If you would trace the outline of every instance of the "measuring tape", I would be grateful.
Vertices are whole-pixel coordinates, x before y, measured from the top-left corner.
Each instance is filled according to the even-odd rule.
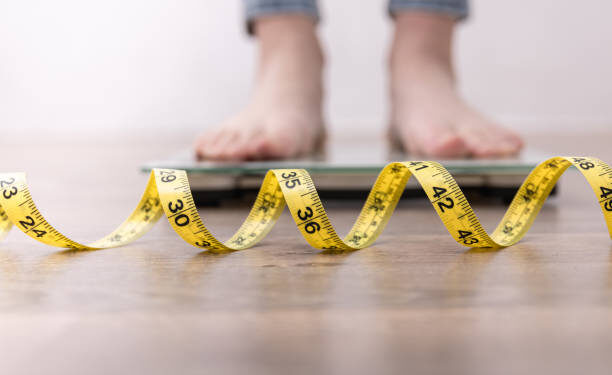
[[[419,182],[448,231],[457,242],[468,247],[505,247],[516,243],[525,235],[560,176],[572,165],[581,171],[595,192],[612,239],[612,168],[602,161],[591,157],[554,157],[538,165],[529,175],[521,186],[500,223],[491,235],[487,234],[453,177],[441,164],[430,161],[391,162],[380,173],[354,225],[344,239],[339,237],[328,218],[310,175],[303,169],[273,169],[266,174],[254,205],[244,223],[229,240],[220,243],[205,226],[195,206],[185,171],[170,169],[153,169],[144,193],[136,209],[116,230],[99,240],[89,244],[75,242],[59,232],[47,222],[37,209],[31,196],[23,173],[0,174],[0,238],[5,236],[14,224],[27,235],[45,244],[57,247],[90,250],[117,247],[133,241],[147,232],[164,213],[174,231],[188,243],[199,248],[222,252],[249,248],[263,239],[276,223],[286,203],[299,230],[309,244],[318,249],[357,250],[371,245],[383,231],[397,204],[408,180],[413,175]]]

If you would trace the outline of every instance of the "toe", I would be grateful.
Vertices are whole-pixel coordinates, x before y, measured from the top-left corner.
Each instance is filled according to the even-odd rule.
[[[213,130],[205,132],[198,137],[194,145],[195,151],[198,158],[204,159],[210,157],[210,153],[211,147],[214,143],[214,141],[219,135],[219,130]]]
[[[413,111],[406,116],[397,120],[397,131],[401,140],[403,147],[411,153],[417,154],[428,157],[443,158],[457,158],[466,156],[468,152],[466,145],[460,136],[451,125],[447,119],[429,111]]]
[[[225,152],[225,158],[229,160],[246,160],[249,156],[249,152],[250,146],[253,140],[254,134],[246,128],[244,131],[239,131],[235,133],[231,143],[227,145]]]
[[[218,131],[203,144],[203,148],[202,152],[203,152],[205,158],[214,160],[219,158],[221,154],[221,150],[222,150],[219,146],[223,141],[227,135],[225,130],[221,129]]]
[[[518,153],[522,147],[522,140],[518,136],[496,124],[488,123],[483,123],[476,126],[467,126],[462,128],[466,130],[461,134],[473,156],[482,158],[501,157],[505,157],[512,156]]]
[[[255,160],[264,158],[264,153],[266,141],[265,135],[261,134],[255,134],[250,140],[246,146],[244,151],[245,155],[245,160]]]
[[[269,120],[260,142],[257,147],[264,158],[280,159],[293,157],[311,149],[313,143],[304,130],[304,127],[312,125],[304,123],[294,116],[284,116]]]
[[[292,138],[284,135],[277,135],[273,137],[268,136],[262,139],[257,148],[261,153],[261,157],[268,159],[280,159],[292,157],[298,154],[298,145],[296,145]]]
[[[524,146],[524,142],[521,136],[518,134],[514,132],[506,130],[504,138],[505,142],[507,142],[513,146],[515,151],[516,152],[520,151]]]
[[[203,158],[215,160],[240,160],[279,159],[293,157],[312,150],[315,144],[314,139],[318,134],[314,127],[315,123],[309,116],[298,113],[281,113],[277,111],[270,116],[264,117],[242,116],[234,119],[220,127],[217,131],[204,133],[196,142],[196,149],[197,155]]]
[[[237,131],[228,129],[222,132],[212,143],[210,147],[209,158],[217,160],[231,160],[231,153],[229,152],[233,147],[234,142],[236,141],[237,135]]]
[[[427,156],[442,158],[457,158],[466,156],[468,152],[467,148],[462,138],[451,129],[447,128],[437,127],[440,131],[432,132],[426,132],[422,138],[420,138],[419,145],[420,150]]]
[[[416,136],[413,136],[413,132],[408,131],[406,127],[396,125],[392,125],[394,128],[390,131],[389,136],[392,147],[399,147],[405,153],[412,155],[419,155],[424,153],[419,146],[419,143]]]

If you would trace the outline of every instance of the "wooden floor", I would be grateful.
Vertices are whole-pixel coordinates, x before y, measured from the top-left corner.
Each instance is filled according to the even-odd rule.
[[[426,199],[402,203],[375,247],[344,255],[321,254],[305,244],[286,212],[268,238],[251,250],[214,256],[183,243],[162,220],[153,231],[132,245],[116,249],[93,252],[68,252],[41,245],[15,230],[0,245],[0,371],[4,374],[31,373],[63,374],[80,373],[214,374],[227,373],[400,373],[491,374],[535,372],[562,374],[609,373],[612,365],[612,245],[592,191],[578,173],[570,170],[561,182],[559,197],[548,202],[526,238],[519,245],[500,251],[467,251],[451,240]],[[161,139],[96,139],[93,146],[49,138],[33,144],[20,139],[0,141],[1,170],[28,172],[31,191],[41,211],[56,227],[77,240],[94,240],[114,228],[134,207],[147,179],[136,169],[143,160],[163,157],[160,146],[180,147],[183,140],[167,137]],[[579,137],[531,137],[531,144],[553,154],[592,154],[612,163],[611,133]],[[201,210],[206,224],[221,237],[229,236],[247,214],[248,207]],[[360,207],[331,205],[327,208],[340,233],[348,230]],[[500,205],[476,205],[475,210],[489,231],[494,228],[506,208]]]

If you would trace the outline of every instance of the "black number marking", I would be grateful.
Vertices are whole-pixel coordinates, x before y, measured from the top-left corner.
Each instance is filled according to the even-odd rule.
[[[259,205],[259,210],[264,211],[262,212],[267,212],[271,209],[269,208],[273,208],[276,206],[275,201],[275,199],[272,194],[268,193],[265,193],[260,206]]]
[[[474,232],[468,231],[458,230],[459,238],[462,239],[464,244],[469,245],[474,244],[479,242],[479,240],[477,238],[473,237],[469,238],[473,233]]]
[[[392,174],[394,174],[399,173],[402,169],[403,168],[396,165],[395,164],[392,168],[391,166],[391,170],[390,170]]]
[[[286,187],[290,189],[294,188],[298,185],[301,185],[299,178],[295,178],[297,179],[290,180],[285,182]]]
[[[304,226],[306,232],[310,234],[312,234],[320,230],[320,225],[316,222],[313,221],[308,223]]]
[[[34,232],[38,238],[43,237],[47,232],[43,230],[33,229],[32,232]]]
[[[604,205],[604,209],[607,211],[612,211],[612,201],[607,201]]]
[[[19,221],[19,224],[23,226],[27,231],[29,225],[29,227],[33,227],[35,224],[35,223],[34,219],[30,216],[26,216],[25,219],[26,220]]]
[[[445,211],[445,208],[450,209],[454,207],[454,201],[449,197],[445,198],[445,201],[449,202],[448,203],[440,202],[442,201],[437,202],[438,205],[442,213],[446,212]]]
[[[201,241],[203,242],[195,242],[195,245],[201,247],[207,247],[211,246],[211,243],[207,241],[203,240]]]
[[[373,198],[374,203],[369,206],[369,209],[377,211],[383,211],[385,208],[385,200],[387,196],[387,193],[379,191],[375,191],[373,195],[374,199]]]
[[[159,199],[155,198],[148,198],[147,201],[144,202],[141,208],[141,210],[147,212],[151,211],[154,206],[158,206],[159,204]]]
[[[421,167],[415,169],[415,171],[421,170],[426,168],[429,166],[424,164],[420,166]],[[416,166],[422,164],[422,162],[410,162],[409,165],[414,166]]]
[[[425,164],[424,164],[414,170],[416,171],[421,170],[426,168],[429,166]],[[422,162],[410,162],[412,163],[408,163],[412,166],[416,166],[422,164]]]
[[[300,208],[297,212],[297,215],[303,222],[314,215],[313,211],[311,207],[307,206],[304,210],[305,211],[303,215],[302,216],[302,211]]]
[[[602,193],[600,197],[604,199],[605,199],[610,195],[612,194],[612,189],[604,187],[600,187]]]
[[[176,176],[172,174],[170,174],[168,175],[162,176],[161,179],[162,182],[171,182],[175,180],[176,180]]]
[[[281,174],[281,177],[284,179],[286,179],[297,176],[297,172],[294,171],[290,173],[286,173],[286,172]]]
[[[17,194],[18,190],[17,187],[13,186],[10,190],[4,190],[3,192],[3,196],[5,199],[9,199],[13,196]]]
[[[177,215],[174,220],[175,220],[175,224],[179,226],[184,226],[188,225],[190,221],[189,217],[185,214],[179,214],[181,215]]]
[[[526,185],[525,190],[525,191],[528,196],[532,196],[536,194],[537,190],[537,187],[532,183],[530,182]]]
[[[184,205],[182,200],[181,199],[177,199],[175,208],[174,206],[173,208],[173,202],[169,202],[168,205],[169,210],[173,213],[175,213],[183,209]]]
[[[10,181],[0,180],[0,188],[3,188],[5,184],[8,185],[10,185],[15,182],[15,179],[11,177]]]
[[[585,160],[587,159],[583,158],[573,158],[574,162],[579,165],[579,167],[583,169],[583,170],[587,170],[594,167],[595,166],[592,162],[586,161]]]
[[[434,198],[438,198],[442,195],[447,191],[447,189],[442,187],[438,187],[434,186],[433,188],[434,192]]]
[[[238,245],[241,245],[245,240],[245,238],[241,236],[239,236],[234,240],[232,242]]]

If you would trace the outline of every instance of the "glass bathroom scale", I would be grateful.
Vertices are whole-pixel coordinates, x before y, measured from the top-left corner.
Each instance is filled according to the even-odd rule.
[[[187,171],[194,199],[198,205],[216,205],[229,201],[252,201],[268,169],[283,168],[301,168],[309,171],[322,199],[351,200],[365,200],[379,172],[389,163],[393,161],[436,160],[447,168],[467,196],[472,199],[481,198],[494,199],[509,202],[525,178],[536,165],[549,157],[543,153],[527,149],[516,157],[500,159],[454,159],[446,160],[409,155],[389,150],[383,142],[375,142],[369,140],[347,142],[334,142],[331,148],[329,141],[325,150],[313,155],[296,159],[283,160],[234,162],[198,161],[192,150],[180,152],[165,159],[146,163],[142,167],[142,171],[148,172],[153,168],[165,168],[182,169]],[[415,179],[410,179],[402,198],[422,197],[423,193]]]

